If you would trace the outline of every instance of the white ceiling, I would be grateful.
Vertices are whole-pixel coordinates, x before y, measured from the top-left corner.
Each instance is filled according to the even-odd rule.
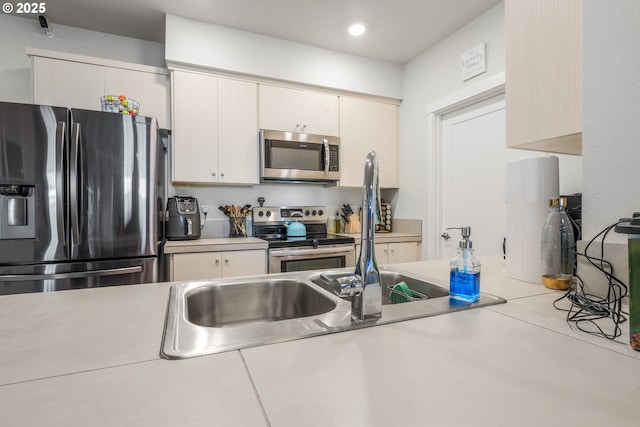
[[[55,24],[60,24],[164,43],[164,15],[167,13],[283,39],[343,52],[401,64],[417,56],[496,4],[501,0],[177,0],[55,0],[46,3],[48,23],[55,33]],[[367,25],[367,32],[359,38],[353,38],[346,33],[346,26],[356,20]]]

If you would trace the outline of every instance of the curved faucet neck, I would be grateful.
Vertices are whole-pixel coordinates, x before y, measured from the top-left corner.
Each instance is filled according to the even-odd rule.
[[[382,292],[379,272],[374,251],[374,241],[375,227],[374,214],[379,220],[381,216],[378,170],[378,165],[375,152],[371,151],[366,155],[363,185],[361,246],[358,261],[356,266],[355,275],[360,277],[362,281],[362,292],[354,296],[352,300],[352,316],[362,319],[373,317],[380,317],[382,309]]]

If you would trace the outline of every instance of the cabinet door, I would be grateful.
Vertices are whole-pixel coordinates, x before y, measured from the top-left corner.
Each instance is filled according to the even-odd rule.
[[[104,78],[104,68],[101,66],[55,59],[39,57],[33,57],[33,98],[35,104],[51,105],[101,111],[100,98],[105,95]]]
[[[229,277],[249,275],[255,275],[266,274],[266,250],[248,250],[246,251],[230,251],[222,253],[221,260],[223,266],[222,275],[224,277]]]
[[[513,147],[572,154],[581,154],[582,116],[582,0],[559,0],[537,1],[506,0],[505,5],[506,97],[506,124],[507,147]]]
[[[259,159],[258,118],[258,95],[256,83],[223,78],[218,78],[218,158],[219,182],[239,184],[259,184]]]
[[[209,183],[218,181],[217,136],[218,120],[217,95],[217,77],[201,74],[177,71],[172,71],[173,112],[173,181]]]
[[[388,243],[388,253],[389,257],[388,261],[390,264],[408,262],[413,262],[419,260],[419,253],[418,251],[419,247],[418,242],[401,242],[397,243]]]
[[[322,135],[339,136],[339,101],[337,96],[323,93],[266,85],[260,85],[260,98],[259,102],[260,128],[287,131],[310,133]]]
[[[219,252],[203,252],[201,253],[193,253],[175,254],[171,255],[172,259],[171,264],[171,270],[170,277],[172,281],[216,279],[221,277],[221,260]]]
[[[398,187],[398,169],[397,160],[398,156],[397,152],[398,148],[398,106],[379,102],[370,102],[369,107],[372,118],[371,123],[373,132],[371,149],[376,151],[379,164],[379,181],[381,187],[392,188]]]
[[[361,187],[363,183],[364,160],[366,155],[370,149],[370,142],[367,138],[368,131],[367,127],[370,126],[370,117],[368,117],[361,101],[353,98],[340,97],[340,160],[341,164],[340,181],[339,185],[346,187]]]
[[[105,94],[118,95],[124,95],[137,101],[140,103],[140,114],[144,116],[157,117],[159,128],[171,128],[169,120],[170,114],[169,102],[170,96],[170,87],[169,76],[162,74],[108,67],[104,67]]]
[[[302,132],[302,126],[300,116],[300,95],[298,90],[275,86],[267,85],[259,85],[259,124],[260,128],[265,129],[287,131]]]
[[[376,260],[378,264],[388,264],[389,262],[389,253],[388,244],[386,243],[374,243],[374,248],[375,252]]]
[[[335,136],[339,136],[339,101],[338,96],[334,95],[307,91],[300,91],[300,119],[302,126],[302,132],[304,132],[321,135]]]
[[[397,111],[397,106],[380,102],[344,97],[340,97],[340,126],[341,148],[341,175],[340,186],[351,187],[361,186],[363,182],[364,160],[367,153],[372,150],[376,151],[379,167],[379,178],[381,187],[397,187],[397,130],[398,126]]]

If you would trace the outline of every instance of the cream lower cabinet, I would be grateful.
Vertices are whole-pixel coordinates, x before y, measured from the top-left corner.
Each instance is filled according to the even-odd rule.
[[[261,84],[259,88],[259,112],[260,128],[265,129],[299,132],[333,136],[339,136],[339,105],[338,96],[326,93],[322,93],[270,85]]]
[[[419,242],[397,242],[395,243],[380,243],[376,244],[376,254],[378,262],[382,264],[389,264],[419,261]]]
[[[207,252],[187,253],[172,254],[170,261],[170,280],[173,281],[215,279],[249,275],[266,274],[266,250],[243,250],[241,251]]]
[[[173,108],[173,182],[253,185],[258,183],[258,130],[257,107],[257,83],[225,78],[207,74],[174,70],[172,74]]]
[[[341,145],[340,149],[341,169],[341,177],[339,185],[345,187],[360,187],[363,183],[364,162],[366,154],[372,150],[376,151],[379,167],[379,181],[381,187],[390,188],[398,187],[397,151],[398,147],[398,106],[393,104],[375,101],[345,97],[340,97],[340,133]]]
[[[377,264],[389,264],[420,261],[420,242],[406,242],[384,243],[375,243],[375,253]],[[356,263],[360,252],[360,245],[356,245]]]

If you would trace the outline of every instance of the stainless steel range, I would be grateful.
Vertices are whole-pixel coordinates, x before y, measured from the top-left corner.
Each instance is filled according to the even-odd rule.
[[[253,226],[254,236],[269,241],[269,273],[273,273],[348,267],[355,266],[355,238],[327,233],[327,209],[323,206],[281,206],[279,207],[253,207]],[[299,220],[306,226],[306,236],[287,237],[287,229],[290,224]]]

